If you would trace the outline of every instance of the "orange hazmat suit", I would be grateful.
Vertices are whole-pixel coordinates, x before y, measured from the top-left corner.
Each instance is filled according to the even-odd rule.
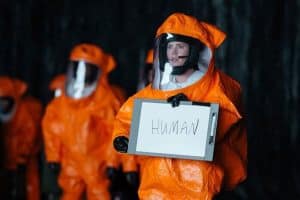
[[[117,167],[118,163],[117,156],[111,145],[112,136],[113,122],[115,115],[121,105],[112,92],[106,80],[107,73],[106,69],[112,68],[114,64],[110,57],[97,46],[89,44],[82,44],[75,47],[72,51],[70,57],[70,61],[82,61],[93,64],[100,68],[102,73],[98,81],[95,91],[89,96],[78,99],[73,99],[64,94],[59,97],[54,99],[48,106],[42,124],[43,128],[46,158],[48,162],[61,163],[61,171],[59,177],[59,184],[63,191],[62,199],[71,199],[73,200],[80,199],[85,189],[89,200],[98,199],[104,200],[109,199],[108,187],[109,181],[105,174],[106,167]]]
[[[128,138],[130,128],[133,109],[133,103],[135,98],[144,98],[165,100],[179,93],[184,93],[190,101],[215,102],[220,106],[214,157],[212,162],[144,156],[139,157],[140,168],[141,172],[141,184],[139,188],[139,196],[141,200],[148,199],[211,199],[223,189],[232,189],[246,178],[247,152],[247,143],[246,132],[242,110],[241,95],[241,89],[239,84],[216,68],[213,53],[215,49],[221,45],[226,35],[215,26],[199,21],[192,17],[179,13],[175,13],[168,17],[157,31],[156,38],[165,33],[171,33],[178,34],[194,38],[207,46],[212,51],[212,58],[209,62],[207,71],[201,79],[194,83],[186,87],[178,89],[165,91],[155,89],[150,85],[129,98],[121,108],[116,117],[114,132],[114,138],[124,136]]]
[[[41,141],[40,124],[42,113],[42,105],[38,100],[32,97],[23,97],[23,95],[27,89],[27,85],[22,81],[6,77],[0,77],[0,97],[12,97],[16,105],[15,113],[11,119],[3,124],[5,151],[5,168],[9,170],[17,170],[18,165],[22,165],[26,166],[26,194],[28,200],[36,200],[40,199],[40,194],[38,166],[38,153],[40,149]]]

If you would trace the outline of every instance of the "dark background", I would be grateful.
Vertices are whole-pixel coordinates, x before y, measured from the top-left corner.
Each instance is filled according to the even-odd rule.
[[[274,0],[270,1],[256,0],[248,1],[238,0],[88,0],[0,0],[0,74],[15,76],[29,83],[29,92],[42,100],[45,105],[49,99],[48,85],[53,76],[64,71],[68,57],[69,52],[74,45],[83,42],[91,42],[99,45],[108,52],[114,54],[119,66],[112,76],[112,81],[122,85],[130,95],[134,93],[137,85],[138,70],[144,60],[146,52],[151,47],[156,29],[169,14],[178,11],[193,15],[199,19],[215,24],[227,33],[227,39],[217,51],[217,66],[240,82],[243,88],[246,111],[249,145],[249,172],[247,181],[235,191],[237,199],[260,199],[265,200],[272,199],[300,199],[300,184],[298,146],[300,141],[299,134],[299,103],[300,27],[300,0]]]

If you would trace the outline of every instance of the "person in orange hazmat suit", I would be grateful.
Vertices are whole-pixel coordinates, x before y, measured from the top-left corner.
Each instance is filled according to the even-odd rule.
[[[114,185],[110,185],[111,196],[115,199],[129,199],[133,200],[138,198],[136,193],[139,182],[138,167],[134,156],[126,154],[118,154],[119,166],[120,169],[118,171],[108,172],[108,174],[114,174],[113,180],[114,179],[116,180]],[[126,91],[123,88],[116,84],[114,84],[110,81],[110,77],[108,75],[107,79],[111,88],[113,93],[122,105],[126,101],[127,97]],[[116,70],[116,64],[104,70],[110,75]],[[113,61],[116,63],[112,55],[109,55]],[[111,170],[115,170],[112,167]],[[125,177],[125,182],[124,180]]]
[[[107,55],[101,48],[95,45],[83,43],[76,46],[71,50],[66,76],[64,93],[59,97],[52,100],[47,107],[42,123],[44,139],[46,158],[50,168],[59,173],[59,184],[63,192],[62,197],[63,200],[73,199],[72,200],[80,199],[85,190],[89,200],[98,199],[105,200],[110,198],[108,191],[109,181],[109,177],[113,181],[114,173],[119,163],[118,155],[114,150],[111,144],[112,140],[113,121],[116,113],[120,106],[119,102],[112,92],[107,81],[107,74],[109,70],[115,63],[111,56]]]
[[[60,198],[61,192],[60,188],[58,185],[57,181],[59,173],[59,169],[54,170],[56,169],[51,168],[51,169],[48,167],[55,167],[47,164],[44,151],[41,157],[42,171],[42,182],[41,189],[42,187],[42,199],[47,200],[55,200]],[[50,101],[54,98],[58,98],[60,96],[64,94],[65,80],[65,74],[58,74],[51,80],[48,87],[50,92],[51,92]]]
[[[144,65],[140,68],[138,84],[137,91],[141,90],[142,89],[148,85],[148,84],[152,82],[153,78],[153,66],[152,68],[153,62],[153,53],[154,53],[153,49],[149,49],[147,53]]]
[[[40,124],[42,113],[42,104],[37,99],[27,96],[28,97],[23,96],[27,89],[26,83],[20,80],[11,78],[3,75],[0,79],[0,120],[3,125],[2,131],[3,131],[5,150],[5,157],[4,166],[7,171],[9,192],[10,193],[8,198],[17,199],[40,200],[40,195],[38,161],[38,153],[40,149],[41,138],[40,129]]]
[[[154,71],[154,78],[151,84],[128,99],[118,112],[116,118],[113,136],[113,143],[116,150],[123,153],[127,152],[129,132],[133,108],[133,102],[135,98],[145,98],[165,100],[171,103],[173,107],[179,106],[181,100],[208,102],[217,102],[220,106],[213,161],[202,161],[144,156],[139,157],[141,176],[141,181],[138,193],[141,200],[148,199],[212,199],[222,190],[229,190],[233,189],[246,178],[247,154],[247,140],[241,104],[241,89],[239,83],[215,67],[214,56],[214,50],[221,45],[226,35],[216,27],[207,23],[198,20],[191,16],[180,13],[174,13],[168,17],[158,29],[156,35],[153,67]]]

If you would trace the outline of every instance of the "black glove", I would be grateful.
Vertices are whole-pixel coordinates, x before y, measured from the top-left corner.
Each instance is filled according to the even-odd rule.
[[[116,168],[112,167],[107,167],[106,170],[106,175],[112,183],[116,181],[117,179],[118,170]]]
[[[186,95],[182,93],[178,93],[180,94],[177,94],[168,98],[167,101],[167,102],[171,102],[172,106],[172,107],[176,107],[179,106],[181,100],[182,101],[188,101],[188,99]]]
[[[139,185],[139,176],[137,172],[125,172],[124,174],[127,182],[132,188],[137,189]]]
[[[26,172],[27,170],[26,165],[22,164],[19,164],[17,167],[15,183],[15,189],[16,199],[25,199],[26,197]]]
[[[119,136],[115,138],[113,142],[114,148],[119,152],[123,153],[127,153],[128,147],[128,143],[129,141],[127,137],[123,136]]]
[[[61,165],[59,163],[53,162],[49,162],[48,165],[49,169],[53,172],[56,177],[58,177],[59,174],[61,169]]]
[[[51,189],[45,195],[47,196],[44,198],[50,200],[55,199],[59,199],[59,196],[60,198],[62,192],[60,187],[59,186],[58,181],[58,177],[61,170],[61,166],[60,163],[54,162],[49,162],[47,165],[47,166],[50,171],[49,170],[50,175],[49,179],[51,184]]]

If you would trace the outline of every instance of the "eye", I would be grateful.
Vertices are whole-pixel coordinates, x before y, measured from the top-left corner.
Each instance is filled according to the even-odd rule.
[[[177,46],[179,47],[177,48],[184,49],[188,48],[188,45],[184,43],[179,43]]]
[[[167,49],[169,49],[173,48],[173,45],[169,43],[167,46]]]

